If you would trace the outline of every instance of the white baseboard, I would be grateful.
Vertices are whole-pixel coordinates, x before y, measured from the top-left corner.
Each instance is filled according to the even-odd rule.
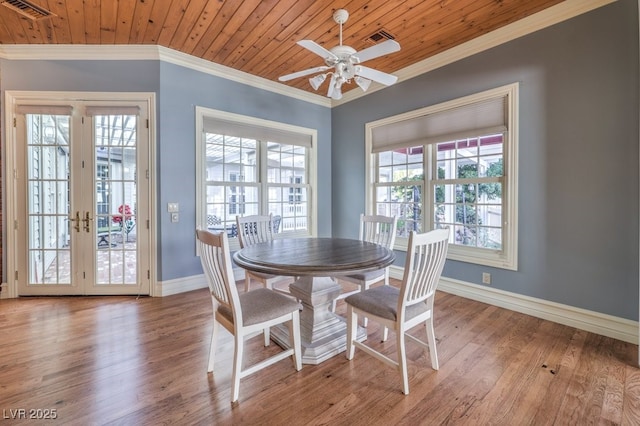
[[[553,302],[449,278],[442,277],[437,290],[489,304],[598,334],[634,344],[638,344],[639,323],[634,321]],[[155,296],[167,296],[203,288],[207,286],[204,274],[161,282],[157,284]],[[402,280],[403,268],[393,265],[390,269],[390,277]],[[233,270],[236,280],[244,279],[243,269]]]
[[[634,344],[638,344],[639,338],[639,322],[570,306],[527,296],[449,278],[442,277],[437,290],[445,292],[529,315],[598,334]],[[397,279],[402,279],[403,268],[393,265],[390,269],[390,276]]]
[[[162,297],[182,293],[207,287],[207,283],[203,273],[195,276],[179,278],[177,279],[159,282],[156,285],[154,296]]]
[[[194,276],[159,282],[157,283],[154,294],[153,292],[154,297],[163,297],[208,287],[204,274]],[[244,279],[244,270],[239,268],[234,268],[234,277],[236,280],[240,280]]]

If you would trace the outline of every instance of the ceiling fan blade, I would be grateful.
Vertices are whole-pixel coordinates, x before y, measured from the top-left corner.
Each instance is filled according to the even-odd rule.
[[[388,74],[368,67],[362,66],[357,66],[355,70],[355,74],[360,76],[377,82],[388,86],[393,84],[397,81],[398,77],[394,75]]]
[[[393,40],[386,40],[385,42],[372,46],[354,54],[351,56],[358,59],[359,63],[381,56],[386,55],[390,53],[396,52],[400,50],[400,44]]]
[[[332,97],[335,85],[336,79],[336,75],[334,74],[333,73],[330,81],[328,90],[327,97]]]
[[[302,77],[307,75],[324,71],[330,68],[331,67],[325,66],[318,66],[320,67],[316,67],[301,71],[296,72],[282,76],[279,77],[278,80],[284,82],[284,81],[288,81],[297,78]]]
[[[338,59],[336,55],[318,44],[311,40],[301,40],[296,43],[316,54],[324,59],[330,58],[334,60]]]

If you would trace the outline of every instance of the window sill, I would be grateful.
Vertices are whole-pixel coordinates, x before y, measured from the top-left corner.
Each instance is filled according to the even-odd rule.
[[[447,259],[497,268],[516,271],[517,269],[517,259],[513,256],[508,256],[508,254],[486,249],[475,249],[467,247],[454,246],[450,244],[448,251]],[[397,238],[394,246],[394,250],[407,252],[408,246],[408,239],[404,238]]]

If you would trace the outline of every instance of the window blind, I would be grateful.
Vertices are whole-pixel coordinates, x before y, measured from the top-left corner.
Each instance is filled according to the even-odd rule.
[[[73,111],[73,107],[69,105],[17,105],[15,110],[17,114],[33,114],[56,115],[71,115]]]
[[[435,112],[396,122],[379,126],[372,129],[372,149],[373,153],[404,147],[436,143],[449,141],[482,135],[501,133],[507,130],[507,118],[506,114],[507,96],[500,96],[457,107]]]
[[[307,147],[312,147],[312,136],[307,134],[247,123],[235,122],[208,117],[203,117],[203,128],[204,132],[264,141]]]
[[[136,115],[136,116],[140,114],[140,106],[87,106],[85,110],[85,114],[91,117],[101,115]]]

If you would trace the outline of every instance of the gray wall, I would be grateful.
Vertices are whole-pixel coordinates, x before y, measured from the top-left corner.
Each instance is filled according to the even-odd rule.
[[[638,13],[636,0],[621,0],[607,6],[340,106],[332,110],[333,153],[333,236],[357,237],[358,213],[365,210],[364,191],[364,125],[368,122],[515,82],[520,82],[519,183],[519,268],[516,272],[448,260],[443,275],[480,285],[482,271],[492,272],[492,284],[495,288],[634,320],[638,320],[638,142],[638,92]],[[404,261],[404,253],[398,253],[397,265]]]
[[[38,91],[155,92],[157,105],[157,180],[158,238],[158,280],[164,281],[202,274],[200,263],[195,254],[195,105],[311,128],[318,130],[318,202],[318,234],[325,237],[331,235],[331,136],[330,109],[171,64],[157,61],[74,61],[0,60],[2,102],[5,90]],[[178,202],[180,206],[180,222],[171,224],[167,209],[167,202]],[[11,205],[4,201],[5,208]]]
[[[276,94],[166,63],[160,63],[160,106],[159,146],[158,157],[159,171],[158,194],[160,267],[162,281],[201,273],[199,258],[194,257],[195,251],[194,233],[195,227],[195,112],[195,105],[311,128],[318,129],[318,235],[329,236],[331,232],[331,177],[331,150],[330,109]],[[180,222],[172,224],[166,207],[168,202],[178,202],[180,206]]]
[[[155,61],[0,61],[2,101],[6,90],[89,91],[126,91],[157,92],[158,246],[158,279],[164,281],[200,274],[200,265],[194,256],[195,198],[194,141],[195,105],[199,105],[317,129],[319,137],[318,165],[319,235],[357,237],[358,214],[364,210],[364,123],[510,83],[520,81],[519,268],[516,272],[451,261],[446,264],[445,276],[479,284],[483,270],[492,273],[492,287],[630,319],[638,319],[638,13],[636,0],[620,0],[605,7],[343,105],[332,110],[166,63]],[[166,210],[166,202],[180,202],[180,223],[170,223]]]
[[[2,102],[4,102],[4,91],[9,90],[40,91],[63,91],[110,92],[116,91],[127,92],[158,92],[159,70],[157,61],[85,61],[71,60],[67,61],[37,60],[0,60]]]

